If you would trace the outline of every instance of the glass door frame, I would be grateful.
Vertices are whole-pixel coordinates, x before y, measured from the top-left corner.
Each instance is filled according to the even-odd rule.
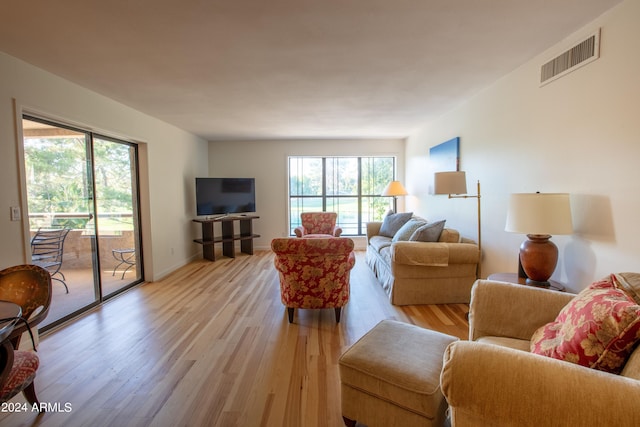
[[[30,242],[30,226],[27,185],[24,129],[22,127],[22,120],[27,120],[80,133],[85,135],[86,165],[86,186],[91,189],[90,199],[90,210],[89,215],[94,217],[93,236],[89,236],[91,240],[91,259],[94,294],[93,301],[39,328],[40,332],[51,329],[87,311],[109,299],[116,296],[132,287],[144,282],[143,253],[142,219],[140,211],[141,204],[140,195],[140,173],[139,150],[137,143],[91,131],[78,126],[69,125],[61,121],[49,119],[41,115],[23,111],[19,114],[20,131],[18,141],[20,145],[19,152],[20,158],[21,182],[24,187],[23,193],[25,198],[23,205],[23,223],[25,230],[25,256],[31,261]],[[96,138],[119,144],[124,144],[131,150],[132,196],[132,221],[137,260],[136,261],[136,278],[128,283],[107,295],[104,295],[100,250],[100,235],[98,219],[100,213],[98,209],[98,199],[96,191],[96,164],[94,143]]]
[[[141,228],[140,201],[140,186],[139,155],[138,144],[97,133],[91,132],[91,138],[92,162],[94,178],[93,181],[93,194],[98,195],[97,184],[95,177],[95,168],[97,161],[95,158],[95,139],[127,146],[133,152],[132,161],[135,167],[132,168],[132,176],[135,185],[132,185],[132,215],[134,235],[134,246],[136,261],[135,266],[139,274],[137,279],[124,286],[120,287],[116,290],[105,295],[105,290],[104,281],[100,279],[100,300],[105,301],[138,284],[144,281],[143,254]],[[96,239],[100,248],[100,241],[104,235],[100,230],[100,210],[98,206],[98,197],[94,195],[94,210],[96,213]],[[100,275],[105,274],[101,267],[98,271]],[[97,260],[100,261],[100,255]]]

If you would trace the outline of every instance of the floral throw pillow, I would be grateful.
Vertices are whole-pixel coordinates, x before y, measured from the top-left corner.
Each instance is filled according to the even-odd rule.
[[[615,278],[613,275],[608,279],[596,282],[581,292],[561,310],[555,321],[542,326],[533,335],[531,341],[531,352],[612,373],[619,373],[623,368],[627,358],[640,337],[640,306],[623,291],[615,287]]]

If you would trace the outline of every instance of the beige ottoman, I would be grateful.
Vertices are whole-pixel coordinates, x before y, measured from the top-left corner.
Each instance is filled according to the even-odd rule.
[[[389,320],[383,320],[345,352],[339,360],[341,383],[342,414],[346,425],[355,426],[355,420],[370,427],[415,426],[443,426],[447,405],[440,389],[440,375],[442,368],[444,351],[449,344],[457,340],[455,337],[400,322]]]

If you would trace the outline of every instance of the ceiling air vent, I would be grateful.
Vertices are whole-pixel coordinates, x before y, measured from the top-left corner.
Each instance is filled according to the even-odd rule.
[[[542,86],[570,72],[599,58],[600,30],[568,50],[544,64],[541,68],[541,77],[540,84]]]

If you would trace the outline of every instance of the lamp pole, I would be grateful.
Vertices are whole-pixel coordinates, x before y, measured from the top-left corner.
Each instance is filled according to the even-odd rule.
[[[480,182],[478,179],[477,184],[477,195],[455,195],[449,194],[448,197],[451,198],[477,198],[477,213],[478,221],[477,228],[478,242],[478,246],[480,257],[478,264],[477,271],[477,278],[480,279],[482,278],[481,271],[482,258],[481,219],[481,193]]]

